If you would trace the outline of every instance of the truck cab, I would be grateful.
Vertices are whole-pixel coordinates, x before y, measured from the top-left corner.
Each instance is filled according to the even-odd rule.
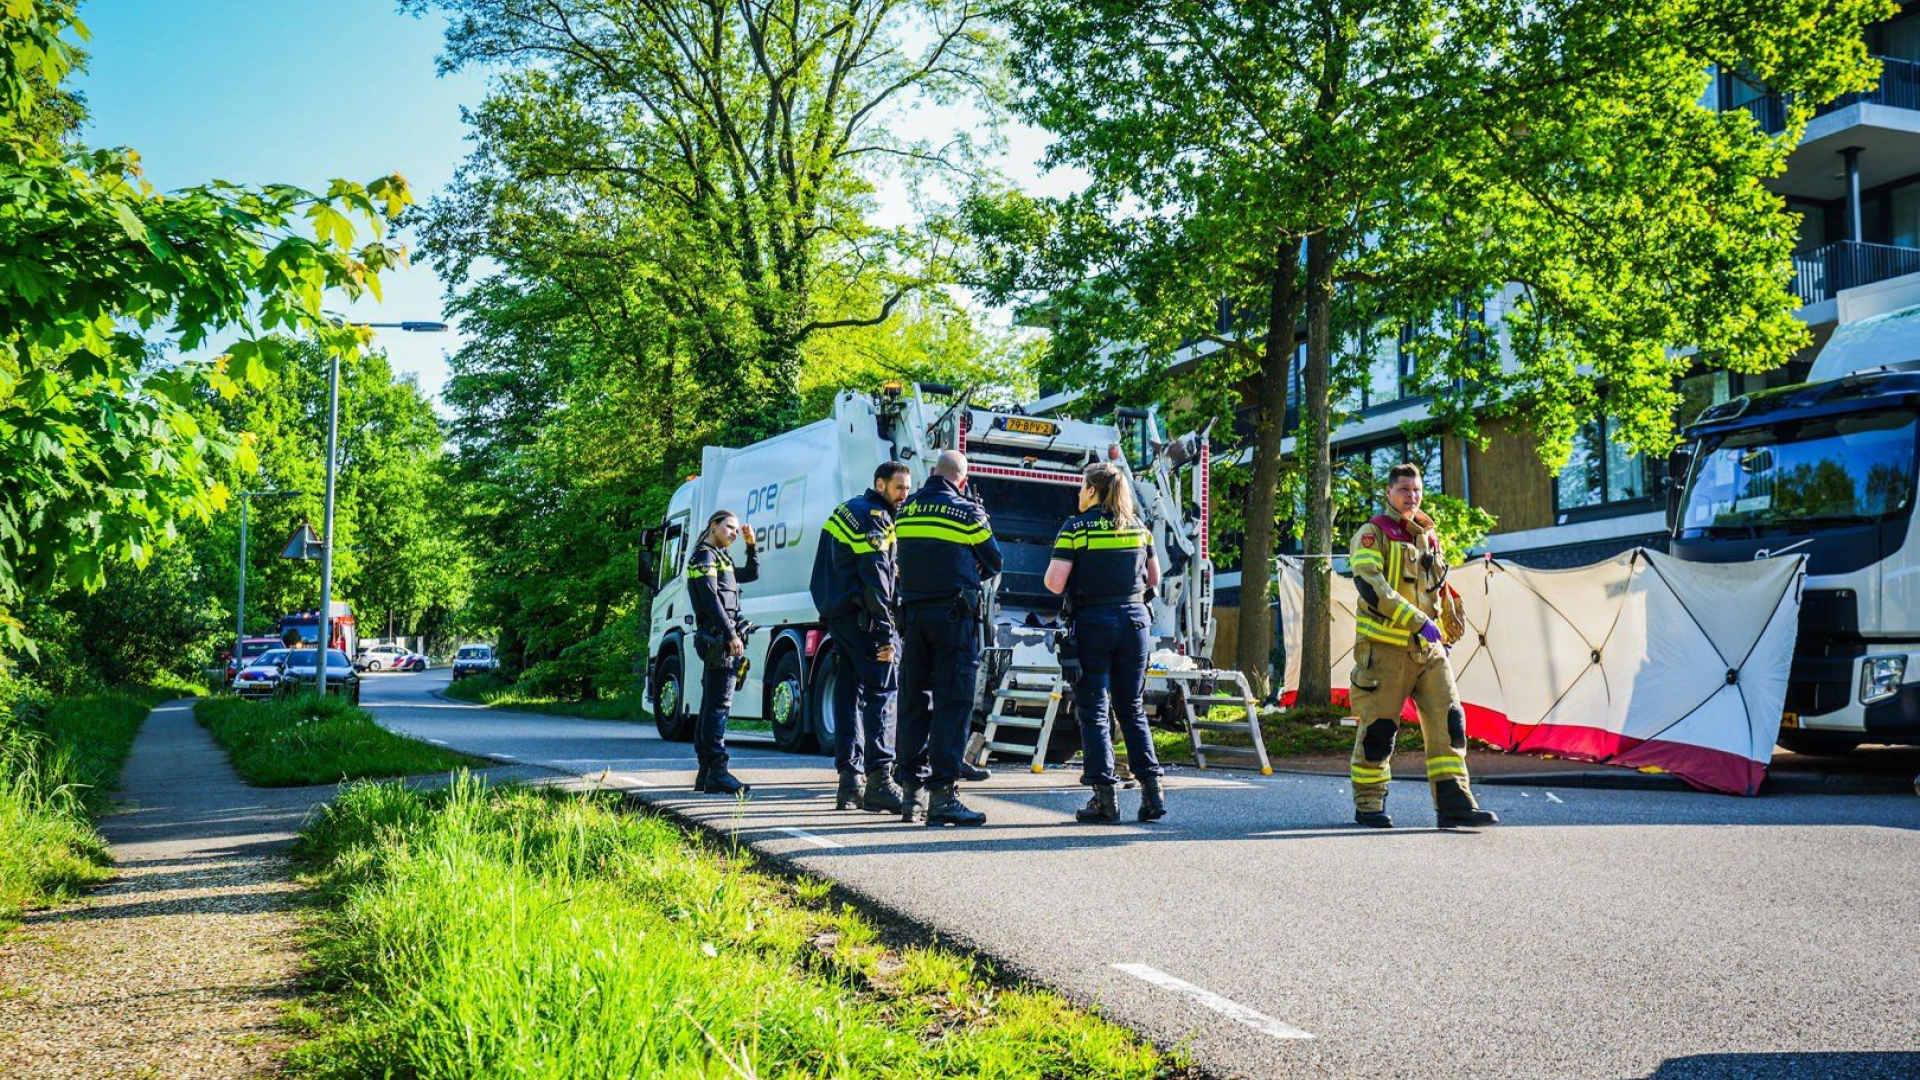
[[[1920,743],[1920,526],[1914,514],[1916,463],[1920,458],[1920,361],[1879,364],[1818,381],[1745,396],[1709,408],[1686,430],[1673,475],[1686,477],[1670,499],[1671,554],[1695,562],[1730,562],[1803,555],[1807,573],[1780,744],[1799,753],[1844,753],[1863,743]]]

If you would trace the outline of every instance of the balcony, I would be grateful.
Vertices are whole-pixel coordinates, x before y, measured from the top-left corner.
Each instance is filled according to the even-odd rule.
[[[1887,57],[1876,57],[1882,68],[1880,80],[1875,88],[1865,92],[1844,94],[1815,108],[1814,118],[1825,116],[1856,105],[1868,104],[1920,111],[1920,62]],[[1786,129],[1787,103],[1781,95],[1769,92],[1729,108],[1743,110],[1750,114],[1762,130],[1769,134],[1779,134]]]
[[[1835,298],[1839,292],[1909,274],[1920,273],[1920,249],[1850,241],[1839,241],[1793,256],[1795,291],[1805,305]]]

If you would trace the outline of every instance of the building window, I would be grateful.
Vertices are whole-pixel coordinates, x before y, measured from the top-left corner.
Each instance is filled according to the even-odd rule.
[[[1411,440],[1401,438],[1359,447],[1343,448],[1336,454],[1343,466],[1372,492],[1374,502],[1383,507],[1387,473],[1394,465],[1411,462],[1421,467],[1424,488],[1427,493],[1438,493],[1444,489],[1443,440],[1437,435]]]
[[[1632,451],[1612,433],[1617,420],[1604,417],[1581,426],[1575,436],[1569,460],[1554,483],[1555,509],[1560,512],[1591,509],[1648,500],[1655,489],[1654,464],[1643,455]]]

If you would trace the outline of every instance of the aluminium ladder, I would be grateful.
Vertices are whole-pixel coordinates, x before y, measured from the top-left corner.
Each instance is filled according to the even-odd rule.
[[[1197,767],[1209,768],[1209,757],[1234,758],[1255,760],[1261,775],[1271,775],[1273,771],[1268,758],[1259,724],[1255,701],[1244,673],[1227,669],[1181,670],[1150,669],[1148,675],[1186,684],[1186,692],[1179,695]],[[1244,718],[1233,722],[1204,719],[1215,705],[1231,705],[1243,710]],[[1239,746],[1205,741],[1205,733],[1238,734],[1249,737],[1251,746]],[[1238,693],[1227,693],[1223,682],[1238,686]]]
[[[995,691],[993,705],[987,717],[983,736],[976,736],[969,755],[976,765],[985,766],[992,751],[1031,756],[1031,772],[1043,773],[1046,753],[1068,684],[1055,667],[1013,666],[1008,669],[1003,685]],[[1003,728],[1032,731],[1034,738],[1033,744],[1001,741]],[[1020,675],[1039,676],[1046,686],[1021,685]]]

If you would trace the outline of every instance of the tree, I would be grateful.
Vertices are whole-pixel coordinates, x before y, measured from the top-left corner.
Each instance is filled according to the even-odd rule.
[[[539,260],[644,261],[637,283],[666,323],[655,322],[657,349],[705,386],[728,388],[709,401],[723,440],[736,445],[794,425],[805,345],[821,332],[883,323],[908,297],[942,280],[949,246],[930,231],[873,224],[874,180],[888,172],[915,181],[960,170],[967,146],[935,147],[901,137],[892,127],[914,104],[970,94],[993,100],[994,38],[984,31],[990,8],[970,0],[792,0],[782,3],[723,0],[405,0],[407,10],[443,9],[455,16],[442,66],[506,65],[499,91],[472,115],[482,146],[461,177],[468,196],[435,207],[443,236],[467,221],[469,250],[478,251],[471,229],[499,213],[463,214],[477,197],[487,208],[549,209],[578,224],[572,242]]]
[[[1743,372],[1778,366],[1805,338],[1785,282],[1794,223],[1761,182],[1779,171],[1814,102],[1870,82],[1861,27],[1893,10],[1883,0],[1756,6],[1726,0],[1388,2],[1384,0],[1168,0],[1089,3],[1022,0],[1010,15],[1022,113],[1055,136],[1048,160],[1087,171],[1089,190],[1061,208],[1051,264],[1080,274],[1049,301],[1064,354],[1084,362],[1102,341],[1123,343],[1108,356],[1121,380],[1160,359],[1176,326],[1191,335],[1201,301],[1224,304],[1235,328],[1218,345],[1263,387],[1256,464],[1275,471],[1278,395],[1295,339],[1294,303],[1304,318],[1305,365],[1297,449],[1305,546],[1310,555],[1334,549],[1331,433],[1337,422],[1335,355],[1371,329],[1411,327],[1422,342],[1421,381],[1453,391],[1437,402],[1439,419],[1474,437],[1478,414],[1515,412],[1539,434],[1542,456],[1556,470],[1601,387],[1628,443],[1653,453],[1671,444],[1675,381],[1695,348]],[[1786,134],[1770,138],[1743,113],[1718,114],[1700,103],[1708,71],[1733,67],[1785,93],[1794,106]],[[1324,559],[1308,559],[1302,701],[1327,701],[1329,568]],[[1458,303],[1473,310],[1500,294],[1512,367],[1471,317],[1435,319]],[[1250,506],[1244,577],[1256,596],[1266,558],[1263,515]],[[1002,208],[987,220],[1034,221],[1037,212]]]
[[[67,35],[85,36],[70,0],[8,0],[0,27],[0,645],[31,649],[31,641],[12,609],[24,596],[48,596],[59,584],[98,589],[114,562],[144,567],[157,548],[177,541],[183,521],[205,521],[228,502],[228,472],[250,470],[253,449],[243,437],[202,425],[195,408],[206,392],[233,395],[264,380],[281,361],[271,331],[303,331],[344,354],[358,350],[361,334],[332,325],[320,310],[328,289],[354,296],[378,288],[378,276],[402,254],[377,238],[382,224],[409,203],[406,185],[396,176],[360,185],[336,180],[323,195],[275,184],[257,190],[219,181],[161,196],[141,179],[138,155],[130,150],[86,150],[66,143],[79,103],[60,89],[78,54]],[[212,361],[159,359],[161,334],[185,354],[227,340],[226,352]],[[370,226],[376,238],[356,247],[356,219]]]

